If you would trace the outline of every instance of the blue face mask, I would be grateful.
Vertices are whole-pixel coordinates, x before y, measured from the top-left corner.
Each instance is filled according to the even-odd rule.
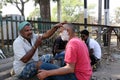
[[[64,41],[68,41],[70,37],[68,34],[67,30],[63,30],[61,34],[60,35],[62,40]]]

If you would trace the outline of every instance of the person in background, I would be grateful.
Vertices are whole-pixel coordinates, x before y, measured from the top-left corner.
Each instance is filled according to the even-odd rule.
[[[101,48],[98,42],[95,40],[89,37],[89,31],[87,30],[83,30],[79,33],[81,33],[81,37],[83,41],[84,40],[88,48],[90,56],[91,62],[92,67],[94,65],[98,62],[100,61],[101,57]]]
[[[55,25],[54,26],[53,28],[49,30],[45,33],[42,35],[34,34],[32,30],[32,27],[30,23],[26,21],[24,21],[20,23],[18,27],[19,35],[14,41],[13,44],[14,57],[13,66],[14,71],[16,76],[18,76],[18,78],[27,80],[28,79],[36,75],[40,65],[41,64],[43,63],[40,61],[39,60],[38,52],[38,48],[41,44],[41,41],[44,39],[48,38],[61,26],[63,25],[60,23],[59,23]]]
[[[63,41],[60,35],[61,35],[60,33],[59,35],[55,40],[53,46],[53,50],[52,48],[53,55],[55,59],[55,60],[59,60],[60,62],[59,66],[60,64],[60,66],[64,66],[65,64],[64,60],[65,50],[66,45],[68,41]],[[58,31],[61,32],[61,29]]]
[[[61,36],[62,40],[67,40],[68,42],[65,49],[65,58],[64,60],[66,64],[65,66],[61,67],[54,68],[50,69],[46,69],[41,67],[39,71],[38,70],[38,75],[37,75],[40,80],[46,80],[52,78],[51,80],[90,80],[90,79],[92,75],[92,69],[90,63],[89,53],[87,47],[85,43],[75,35],[75,30],[73,25],[68,23],[63,25],[63,29],[61,33]],[[50,67],[54,66],[56,65],[53,65]],[[42,70],[43,69],[45,70]]]

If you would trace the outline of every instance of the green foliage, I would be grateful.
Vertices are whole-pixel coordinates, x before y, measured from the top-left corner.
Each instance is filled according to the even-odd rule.
[[[21,4],[22,2],[25,3],[29,1],[30,0],[4,0],[4,3],[8,3],[15,4]]]
[[[33,0],[35,3],[34,2],[35,6],[40,3],[38,2],[41,0]]]
[[[115,10],[115,21],[116,23],[120,23],[120,7],[117,7]]]
[[[62,0],[62,14],[63,12],[62,17],[63,21],[67,19],[69,19],[66,21],[73,22],[75,17],[75,16],[79,16],[80,13],[81,15],[81,11],[83,10],[81,10],[83,6],[83,3],[80,2],[80,0]]]
[[[16,7],[20,12],[23,17],[25,17],[24,13],[24,9],[25,3],[26,3],[30,0],[4,0],[3,3],[4,1],[4,5],[11,4],[15,6],[16,6]]]
[[[51,13],[52,17],[51,15],[51,21],[57,21],[57,7],[54,7],[52,10],[52,15]]]
[[[0,3],[0,11],[2,8],[2,3]]]
[[[84,21],[84,4],[83,0],[61,0],[61,7],[62,11],[60,12],[62,12],[62,16],[60,17],[62,17],[62,21],[65,21],[66,20],[70,22],[78,22],[83,23]],[[57,5],[53,5],[56,7],[53,7],[51,13],[52,11],[51,16],[51,20],[53,21],[57,21]],[[30,15],[30,17],[39,16],[38,14],[41,12],[34,10]],[[89,11],[95,7],[95,4],[89,4],[88,7],[88,12],[91,12]],[[90,23],[90,17],[88,14],[88,23]],[[58,3],[57,2],[57,0],[51,0],[54,1],[54,4]],[[37,4],[40,0],[35,0]]]
[[[81,0],[61,0],[61,5],[62,9],[61,7],[62,11],[61,10],[62,14],[62,21],[75,22],[79,22],[83,23],[84,21],[84,2]],[[55,6],[52,11],[52,19],[51,17],[52,21],[57,21],[57,6]],[[94,8],[96,6],[92,4],[90,5],[88,5],[88,10],[90,10]],[[89,21],[90,21],[90,17],[88,14],[88,21]],[[90,23],[90,22],[87,22],[89,23]]]
[[[0,0],[0,12],[1,10],[5,4],[5,1],[4,0]]]
[[[40,9],[39,8],[35,8],[34,11],[31,12],[29,16],[30,18],[33,17],[40,17]]]

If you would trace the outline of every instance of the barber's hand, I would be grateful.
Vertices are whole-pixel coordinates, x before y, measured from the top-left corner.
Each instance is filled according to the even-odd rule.
[[[47,71],[47,70],[38,70],[38,72],[37,76],[40,80],[44,80],[47,76],[48,78]]]
[[[67,23],[67,21],[65,21],[61,23],[63,25]]]
[[[62,27],[62,23],[58,23],[54,25],[55,28],[59,28]]]
[[[66,21],[53,25],[57,28],[60,28],[61,27],[68,22]]]
[[[36,47],[40,46],[42,42],[42,38],[43,37],[39,36],[36,41],[34,45]]]

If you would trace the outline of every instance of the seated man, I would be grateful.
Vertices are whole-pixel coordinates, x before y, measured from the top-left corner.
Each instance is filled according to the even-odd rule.
[[[88,48],[90,54],[91,64],[92,66],[98,62],[101,58],[101,48],[99,44],[96,40],[90,38],[89,36],[89,32],[87,30],[83,30],[79,33],[81,33],[81,37],[83,41],[84,40]]]
[[[53,64],[47,63],[43,65],[44,64],[41,64],[40,69],[38,72],[38,75],[37,75],[40,80],[90,80],[90,79],[92,75],[92,71],[90,63],[89,53],[86,45],[83,41],[76,36],[75,31],[75,27],[71,24],[64,24],[63,27],[63,29],[61,33],[61,37],[63,40],[67,40],[68,42],[65,49],[65,57],[64,61],[66,62],[66,65],[62,67],[55,67],[55,65]]]
[[[44,39],[48,38],[49,37],[53,34],[54,34],[57,29],[63,25],[60,23],[59,23],[55,25],[54,26],[53,28],[49,30],[41,36],[37,34],[34,34],[32,30],[32,27],[30,23],[26,21],[22,22],[21,22],[18,27],[19,35],[15,40],[13,43],[14,59],[13,64],[13,68],[16,76],[17,76],[21,79],[29,80],[27,79],[30,78],[36,75],[41,63],[43,62],[39,61],[38,51],[38,47],[41,45],[41,41]]]
[[[64,52],[65,48],[65,47],[67,43],[67,41],[63,41],[61,38],[61,36],[60,36],[56,38],[53,46],[53,50],[52,51],[55,59],[60,60],[61,60],[61,62],[60,66],[64,66],[65,62],[64,64],[64,60],[65,50]]]

